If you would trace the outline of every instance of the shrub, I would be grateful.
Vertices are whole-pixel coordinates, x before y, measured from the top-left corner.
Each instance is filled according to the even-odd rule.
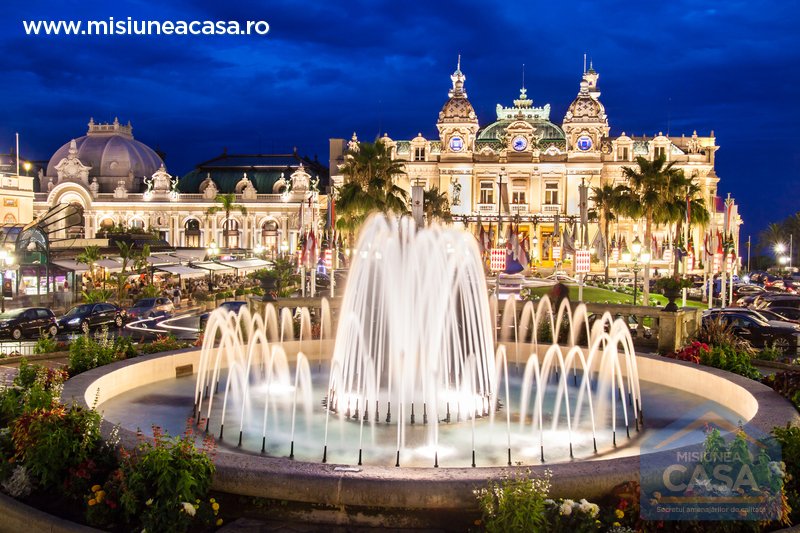
[[[489,533],[544,531],[546,530],[545,501],[549,492],[551,475],[549,471],[541,477],[530,477],[530,473],[513,473],[498,481],[490,480],[487,488],[480,489],[475,491],[482,514],[484,527]]]
[[[732,372],[751,379],[758,380],[761,378],[760,372],[753,366],[750,353],[739,351],[730,346],[722,345],[712,346],[710,352],[700,352],[700,363],[709,366]]]
[[[63,370],[47,368],[42,365],[30,364],[24,358],[20,363],[18,373],[13,382],[13,386],[3,389],[0,393],[0,423],[6,425],[24,413],[39,409],[48,409],[57,405],[63,385],[69,375]]]
[[[149,354],[175,350],[189,347],[191,343],[180,341],[172,335],[159,335],[153,342],[140,345],[139,349],[142,354]]]
[[[62,485],[71,475],[71,469],[76,471],[81,464],[94,457],[101,444],[100,429],[101,416],[96,411],[73,406],[58,405],[48,409],[40,407],[18,417],[11,426],[16,461],[23,463],[31,477],[39,486],[52,488]]]
[[[202,450],[195,447],[195,438],[190,421],[183,436],[172,437],[153,426],[154,442],[141,441],[136,451],[122,460],[122,490],[120,501],[125,515],[131,524],[137,524],[148,531],[160,531],[181,532],[197,525],[198,507],[202,501],[207,501],[214,468],[210,455],[214,453],[214,443],[210,437],[205,438]]]
[[[124,341],[120,341],[120,346],[109,338],[107,328],[93,337],[88,334],[84,334],[76,339],[70,344],[69,363],[68,367],[69,373],[73,376],[91,369],[108,364],[116,360],[125,358],[129,348],[123,345]],[[118,353],[118,346],[122,351]]]
[[[665,355],[665,357],[683,361],[691,362],[699,365],[701,361],[701,356],[706,356],[710,351],[710,347],[706,344],[698,341],[694,341],[677,352],[672,352]]]
[[[38,355],[39,354],[53,353],[54,352],[67,350],[67,344],[63,342],[59,341],[52,337],[44,335],[40,335],[34,347],[34,353]]]
[[[786,474],[784,488],[789,505],[792,509],[790,517],[792,523],[797,524],[800,519],[800,427],[794,426],[788,424],[784,427],[774,427],[772,434],[781,447],[782,461],[786,468]]]
[[[755,351],[750,343],[746,340],[739,337],[734,334],[732,328],[727,324],[718,318],[713,320],[704,320],[696,336],[696,340],[707,344],[711,346],[722,346],[729,347],[738,352],[751,356],[755,355]]]
[[[786,371],[784,372],[778,372],[773,375],[764,378],[763,382],[771,387],[777,392],[791,401],[800,410],[800,371]]]
[[[765,347],[755,356],[759,359],[769,361],[776,361],[780,359],[784,358],[784,354],[782,350],[778,349],[774,344],[766,344]]]

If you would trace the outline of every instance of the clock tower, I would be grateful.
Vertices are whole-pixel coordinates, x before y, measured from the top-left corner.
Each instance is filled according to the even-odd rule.
[[[479,126],[476,113],[468,99],[464,86],[466,76],[460,71],[460,55],[455,73],[451,74],[452,88],[448,93],[449,98],[440,111],[437,126],[441,143],[441,160],[458,160],[471,159]]]
[[[588,71],[584,72],[578,95],[568,108],[563,123],[563,128],[565,135],[568,154],[568,159],[600,159],[601,155],[610,145],[608,141],[609,126],[604,107],[599,100],[600,93],[597,89],[597,82],[599,75],[591,66]]]

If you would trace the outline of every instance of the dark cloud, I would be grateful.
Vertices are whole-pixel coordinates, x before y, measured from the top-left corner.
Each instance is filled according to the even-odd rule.
[[[470,98],[483,123],[492,120],[497,102],[507,105],[517,96],[525,63],[525,83],[536,105],[552,104],[551,118],[558,123],[577,90],[585,52],[601,74],[600,87],[614,133],[709,133],[713,128],[719,145],[718,172],[723,179],[721,191],[733,193],[740,200],[749,233],[798,209],[792,194],[800,159],[794,131],[800,112],[795,102],[800,51],[794,2],[759,0],[719,2],[688,0],[651,4],[618,0],[559,3],[494,3],[472,0],[455,3],[399,4],[395,2],[251,1],[229,2],[174,0],[167,5],[135,1],[33,2],[5,7],[0,29],[4,82],[0,87],[0,147],[13,143],[13,132],[20,131],[24,151],[44,159],[70,138],[84,134],[87,119],[132,121],[136,137],[167,152],[170,170],[182,173],[226,147],[235,151],[289,151],[292,147],[327,160],[327,138],[358,133],[368,139],[385,132],[394,138],[408,138],[419,132],[434,137],[436,116],[446,97],[457,54],[461,53]],[[32,37],[23,34],[21,21],[33,19],[123,20],[129,16],[138,20],[267,20],[272,28],[268,36]]]

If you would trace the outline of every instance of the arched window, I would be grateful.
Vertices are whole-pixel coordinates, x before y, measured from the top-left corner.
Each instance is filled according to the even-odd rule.
[[[263,223],[262,228],[261,243],[267,253],[276,254],[278,249],[278,223],[273,220],[268,220]]]
[[[13,214],[9,213],[5,215],[4,220],[4,224],[16,224],[16,219]]]
[[[239,223],[234,219],[226,219],[223,224],[223,234],[224,238],[223,241],[226,248],[239,248],[240,244],[239,245],[240,240]]]
[[[129,222],[129,228],[132,229],[140,230],[144,231],[144,221],[140,219],[136,218],[135,219],[131,219]]]
[[[200,241],[201,237],[200,222],[195,219],[190,219],[185,222],[184,228],[186,239],[186,247],[200,247],[201,243]]]
[[[84,209],[79,203],[71,203],[69,211],[65,219],[65,224],[67,236],[69,238],[84,238],[85,222],[84,213]]]

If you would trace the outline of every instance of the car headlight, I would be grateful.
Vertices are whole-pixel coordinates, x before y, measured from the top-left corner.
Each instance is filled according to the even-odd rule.
[[[10,322],[8,321],[0,321],[0,327],[5,327],[9,326]]]
[[[66,323],[70,325],[78,324],[80,321],[81,320],[80,317],[76,317],[69,320]]]

